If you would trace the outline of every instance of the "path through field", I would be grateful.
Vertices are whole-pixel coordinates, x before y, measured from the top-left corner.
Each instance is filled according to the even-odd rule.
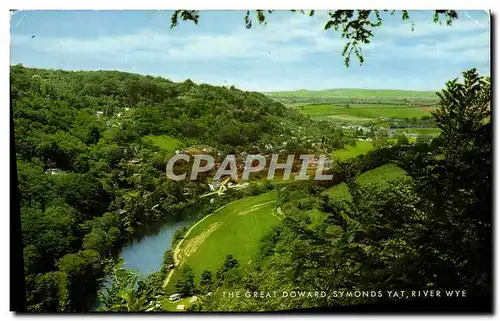
[[[174,264],[174,268],[171,269],[168,274],[163,284],[164,289],[169,282],[172,276],[176,266],[178,266],[180,262],[179,258],[178,258],[180,250],[180,247],[183,243],[186,238],[190,233],[193,229],[209,217],[215,213],[221,210],[227,206],[235,202],[239,201],[240,200],[236,200],[234,201],[229,203],[219,208],[215,211],[207,215],[200,220],[192,226],[178,243],[174,249],[173,254]]]

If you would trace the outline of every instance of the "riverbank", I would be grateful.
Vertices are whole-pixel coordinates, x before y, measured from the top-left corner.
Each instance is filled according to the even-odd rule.
[[[190,234],[193,229],[201,223],[212,215],[221,210],[229,205],[238,201],[240,200],[236,200],[222,206],[212,213],[209,214],[204,217],[187,230],[183,237],[177,244],[174,249],[173,254],[174,264],[174,268],[170,269],[170,270],[167,275],[163,284],[163,288],[166,288],[174,272],[176,266],[177,267],[180,263],[179,254],[181,245],[182,245],[184,240]]]

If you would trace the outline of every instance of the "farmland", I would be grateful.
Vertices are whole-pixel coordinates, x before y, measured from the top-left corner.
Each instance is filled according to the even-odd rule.
[[[275,100],[287,104],[312,103],[337,103],[341,102],[362,103],[370,102],[381,103],[417,103],[431,105],[437,103],[437,97],[434,91],[391,90],[377,89],[351,89],[342,89],[314,90],[302,90],[292,91],[270,92],[264,94]]]
[[[401,129],[397,129],[396,131],[398,132],[412,134],[426,135],[437,136],[440,134],[441,130],[438,128],[405,128]]]
[[[304,115],[313,116],[327,116],[333,120],[346,120],[346,115],[348,119],[350,116],[354,122],[358,118],[361,120],[373,119],[382,117],[387,118],[398,118],[402,119],[407,118],[419,118],[430,115],[429,108],[421,107],[414,107],[398,105],[393,106],[372,104],[358,104],[354,106],[344,107],[327,104],[323,104],[319,105],[306,105],[294,108]]]

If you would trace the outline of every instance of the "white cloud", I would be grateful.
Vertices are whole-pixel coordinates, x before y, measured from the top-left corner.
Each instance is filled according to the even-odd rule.
[[[201,25],[194,28],[195,32],[188,33],[183,29],[145,29],[126,34],[103,36],[97,38],[55,37],[12,34],[12,63],[20,62],[26,65],[54,68],[61,65],[73,69],[114,69],[165,76],[174,80],[192,79],[196,81],[223,85],[227,81],[241,88],[264,90],[282,90],[294,88],[329,88],[350,86],[372,88],[379,87],[380,79],[370,78],[370,74],[352,67],[347,71],[343,65],[343,59],[340,54],[345,42],[335,30],[323,30],[326,20],[325,13],[318,12],[313,18],[301,15],[271,16],[267,26],[261,26],[255,23],[253,29],[247,30],[241,21],[235,27],[228,24],[222,33],[208,30]],[[373,70],[398,70],[398,66],[415,65],[440,65],[458,75],[462,67],[457,64],[489,64],[490,41],[489,22],[485,18],[478,20],[462,16],[450,27],[432,24],[430,15],[428,19],[416,21],[415,31],[411,31],[410,24],[395,18],[376,30],[374,42],[362,47],[368,66]],[[402,75],[398,74],[392,81],[384,80],[382,84],[394,88],[401,85],[416,87],[421,86],[432,86],[422,77],[411,77],[401,84]],[[436,79],[437,87],[442,82]],[[336,69],[331,73],[325,69]],[[39,61],[43,61],[44,66],[40,66]]]
[[[114,61],[121,59],[151,60],[166,61],[186,60],[205,61],[222,60],[230,58],[249,59],[265,59],[282,62],[296,61],[302,59],[306,54],[328,52],[342,48],[343,41],[322,30],[322,22],[299,15],[295,15],[279,21],[274,21],[265,27],[258,26],[250,30],[240,26],[228,34],[212,34],[204,32],[201,26],[199,34],[180,34],[173,31],[166,31],[162,33],[150,30],[145,30],[129,35],[102,37],[94,39],[70,38],[57,38],[38,36],[32,39],[26,35],[13,35],[11,44],[16,47],[27,47],[32,50],[48,54],[72,55],[90,57],[96,57],[102,60],[110,59]],[[120,54],[127,54],[120,58]]]
[[[30,35],[13,35],[12,40],[13,47],[21,47],[44,54],[79,57],[102,61],[127,63],[131,61],[138,63],[146,61],[168,62],[183,61],[222,61],[226,59],[256,59],[278,63],[286,63],[303,60],[309,54],[340,52],[345,42],[332,30],[323,30],[326,17],[324,12],[320,12],[313,18],[298,14],[279,20],[271,20],[266,27],[257,25],[249,31],[241,25],[226,34],[206,33],[200,25],[200,33],[188,35],[169,30],[160,32],[147,29],[132,34],[102,37],[93,39],[75,38],[59,38],[38,36],[32,39]],[[376,41],[362,48],[371,57],[381,58],[405,57],[459,61],[465,60],[484,61],[486,50],[482,50],[485,45],[489,46],[489,27],[489,22],[484,19],[478,21],[463,16],[450,27],[437,25],[428,21],[418,21],[413,32],[408,22],[400,22],[382,27],[375,31]],[[461,38],[463,32],[486,30],[478,35],[469,36],[466,41]],[[410,48],[397,42],[410,39],[419,40]]]
[[[410,21],[400,22],[387,28],[382,27],[375,32],[375,36],[387,37],[420,37],[431,36],[433,37],[450,35],[459,33],[483,30],[489,30],[489,21],[485,19],[475,20],[471,20],[465,16],[453,22],[451,26],[444,24],[434,23],[432,19],[426,20],[415,21],[413,29]]]
[[[416,39],[410,43],[403,45],[397,42],[400,39],[396,37],[378,41],[378,47],[368,52],[367,56],[371,59],[379,59],[383,60],[394,59],[401,59],[432,60],[441,61],[449,63],[459,63],[463,62],[478,63],[489,63],[490,59],[490,35],[488,31],[484,31],[470,35],[454,34],[446,35],[446,37],[425,37]]]

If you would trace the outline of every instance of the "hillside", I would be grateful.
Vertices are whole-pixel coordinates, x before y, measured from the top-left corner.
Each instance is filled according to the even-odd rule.
[[[28,309],[32,311],[86,311],[90,306],[110,258],[117,254],[120,248],[146,228],[179,216],[194,203],[200,205],[201,216],[209,205],[196,197],[208,189],[204,182],[196,183],[188,181],[172,182],[165,176],[165,167],[170,155],[178,149],[203,146],[214,147],[221,154],[248,151],[259,152],[269,146],[288,141],[290,150],[300,149],[306,152],[312,146],[305,137],[330,138],[328,144],[341,148],[343,138],[329,125],[323,125],[295,112],[259,93],[190,82],[175,83],[163,78],[113,71],[70,71],[29,68],[11,65],[11,93],[19,186]]]
[[[490,279],[491,199],[491,126],[489,109],[491,92],[489,78],[479,78],[474,70],[464,73],[465,85],[448,82],[434,121],[427,114],[432,107],[399,96],[368,98],[358,103],[351,98],[342,104],[309,102],[291,109],[263,94],[190,82],[175,83],[163,78],[111,71],[69,71],[26,68],[19,65],[11,67],[11,94],[27,307],[30,312],[84,312],[90,310],[105,275],[114,274],[109,291],[100,292],[99,299],[106,311],[147,311],[176,308],[167,295],[175,290],[186,297],[192,311],[272,311],[384,302],[380,297],[292,297],[293,292],[326,293],[342,289],[462,289],[468,293],[491,293]],[[327,153],[338,159],[332,163],[330,180],[279,184],[252,182],[244,190],[228,191],[222,197],[202,198],[209,190],[206,181],[171,181],[165,174],[166,161],[178,150],[207,150],[221,158],[230,153],[253,153],[312,154]],[[176,248],[165,252],[160,270],[139,281],[134,271],[124,269],[118,258],[121,247],[172,219],[181,219],[191,214],[200,220],[191,229],[172,232]],[[228,298],[224,295],[232,290],[243,293],[286,292],[291,296]],[[342,126],[342,122],[320,121],[312,117],[349,117],[355,125],[363,119],[372,126]],[[435,141],[418,136],[441,135]],[[460,97],[470,97],[471,102],[460,103]],[[194,294],[201,300],[189,302]]]
[[[192,144],[201,143],[219,148],[229,152],[262,148],[268,144],[276,144],[277,136],[283,141],[295,136],[295,132],[301,129],[304,136],[332,136],[332,126],[321,126],[296,112],[288,110],[281,104],[260,93],[204,84],[194,84],[189,79],[179,84],[160,77],[145,76],[115,71],[70,71],[27,68],[18,65],[11,67],[11,78],[16,128],[16,145],[20,154],[34,156],[34,150],[41,150],[35,138],[54,134],[59,130],[72,132],[75,137],[74,146],[97,143],[100,134],[113,131],[119,127],[132,136],[123,139],[128,140],[135,136],[144,136],[169,135]],[[50,124],[43,132],[32,123]]]

